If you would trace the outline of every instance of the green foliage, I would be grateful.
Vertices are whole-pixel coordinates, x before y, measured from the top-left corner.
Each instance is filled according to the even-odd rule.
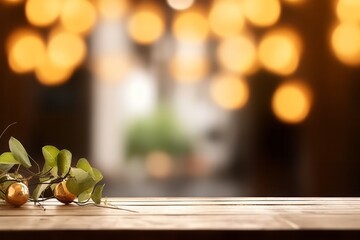
[[[105,185],[106,184],[104,184],[96,186],[94,191],[93,192],[91,196],[92,200],[97,204],[100,204],[101,202],[102,195],[103,189]]]
[[[20,164],[15,158],[13,154],[10,152],[6,152],[0,155],[0,174],[4,174],[10,170],[14,165],[16,165]]]
[[[49,145],[42,147],[42,153],[44,157],[44,162],[41,172],[35,173],[29,170],[27,172],[31,174],[28,178],[24,178],[22,175],[18,174],[18,171],[21,166],[25,168],[31,168],[31,163],[28,155],[22,144],[17,139],[10,137],[9,144],[10,152],[5,152],[0,155],[0,199],[4,199],[4,194],[9,185],[15,182],[24,181],[36,178],[38,179],[36,186],[31,195],[33,201],[40,201],[40,198],[47,189],[51,189],[53,192],[58,183],[65,181],[69,191],[77,196],[79,202],[86,202],[91,199],[96,203],[101,203],[101,196],[104,185],[99,186],[97,185],[103,178],[103,176],[99,170],[92,167],[88,161],[84,158],[79,159],[75,167],[71,167],[72,159],[72,153],[67,149],[60,150],[53,146]],[[13,171],[15,165],[20,166],[15,170]]]
[[[20,164],[26,168],[30,168],[31,167],[31,163],[29,159],[28,155],[24,147],[23,146],[16,138],[12,137],[11,137],[9,141],[9,147],[14,157]]]
[[[70,173],[71,177],[67,180],[66,185],[69,191],[78,197],[78,202],[85,202],[89,200],[94,190],[96,184],[101,181],[103,177],[100,171],[96,168],[92,168],[88,161],[84,158],[81,158],[77,163],[76,168],[72,168]]]
[[[153,115],[138,120],[130,126],[126,136],[126,147],[125,145],[127,159],[134,157],[144,157],[152,151],[163,151],[174,156],[184,156],[189,154],[191,150],[191,143],[185,132],[176,121],[176,118],[172,115],[171,111],[166,108],[159,108]]]
[[[64,177],[69,171],[71,166],[72,156],[71,152],[65,149],[60,151],[57,158],[58,176],[60,177]]]

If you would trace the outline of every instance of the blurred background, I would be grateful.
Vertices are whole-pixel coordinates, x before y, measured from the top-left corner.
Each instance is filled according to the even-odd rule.
[[[41,147],[49,144],[72,151],[75,159],[85,157],[105,174],[106,196],[360,196],[360,0],[125,0],[0,0],[0,130],[13,122],[19,123],[9,129],[0,141],[0,151],[6,151],[8,138],[13,135],[20,140],[33,158],[42,164]]]

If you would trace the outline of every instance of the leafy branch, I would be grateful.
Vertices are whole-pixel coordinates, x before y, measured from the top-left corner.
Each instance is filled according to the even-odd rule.
[[[86,158],[81,158],[77,161],[76,166],[72,168],[72,155],[70,151],[66,149],[60,150],[54,146],[49,145],[42,147],[42,153],[45,160],[41,171],[40,166],[29,156],[24,147],[17,138],[11,137],[9,141],[9,152],[5,152],[0,155],[0,198],[4,199],[11,205],[19,206],[28,201],[34,202],[36,204],[50,198],[55,198],[66,204],[73,202],[77,204],[87,204],[90,200],[97,205],[101,204],[102,192],[105,184],[98,184],[103,178],[102,173],[97,169],[92,167]],[[9,196],[8,188],[19,189],[22,191],[19,196],[23,197],[20,202],[15,196]],[[39,172],[33,172],[29,169],[32,167],[31,161],[35,162]],[[50,187],[52,191],[52,195],[48,198],[44,198],[45,193]],[[28,186],[35,187],[30,196]],[[29,176],[23,177],[23,168]]]

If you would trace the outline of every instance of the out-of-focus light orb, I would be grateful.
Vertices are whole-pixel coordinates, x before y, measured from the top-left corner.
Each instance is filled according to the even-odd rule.
[[[279,1],[280,0],[243,0],[244,14],[249,22],[250,22],[254,25],[260,27],[267,27],[275,24],[278,20],[280,16],[281,12],[281,5]]]
[[[175,18],[172,29],[174,35],[179,41],[190,42],[198,42],[205,41],[208,35],[209,28],[208,25],[207,20],[200,10],[194,10],[189,10],[185,12],[180,12]]]
[[[45,51],[45,44],[42,38],[38,33],[31,30],[20,30],[15,32],[10,36],[7,44],[8,56],[8,60],[10,67],[14,72],[19,73],[26,73],[34,70],[36,66],[40,63],[44,55]]]
[[[192,6],[195,0],[167,0],[167,4],[172,8],[176,10],[184,10]]]
[[[219,0],[214,2],[213,6],[211,8],[209,15],[209,22],[211,30],[219,37],[227,37],[238,34],[242,30],[244,26],[244,22],[243,9],[241,0]]]
[[[304,2],[307,0],[282,0],[286,3],[295,4],[299,4]]]
[[[4,0],[0,1],[0,3],[3,3],[11,5],[14,4],[14,5],[17,4],[21,3],[25,0]]]
[[[333,51],[338,59],[345,64],[353,66],[360,65],[360,28],[357,24],[351,23],[342,23],[337,26],[333,31],[331,39],[331,43]]]
[[[356,22],[360,23],[360,1],[358,0],[340,0],[337,2],[336,9],[336,13],[338,17],[341,21],[347,21]]]
[[[55,22],[59,15],[61,10],[61,1],[59,0],[28,0],[26,3],[25,10],[26,16],[29,22],[34,25],[42,27],[43,26],[47,26]]]
[[[235,73],[246,74],[252,73],[256,69],[257,57],[255,45],[253,41],[248,38],[244,36],[237,36],[233,37],[221,41],[217,49],[217,57],[220,64],[227,70]]]
[[[177,81],[183,83],[194,83],[202,80],[207,74],[209,70],[209,64],[208,60],[204,57],[198,56],[200,57],[182,57],[178,56],[180,57],[175,57],[171,60],[170,65],[170,73],[173,78]]]
[[[146,169],[149,175],[155,178],[160,179],[165,179],[171,176],[171,175],[173,171],[173,161],[171,157],[167,153],[160,151],[156,151],[149,153],[146,159],[145,163]]]
[[[293,31],[289,29],[278,29],[269,32],[264,36],[259,45],[259,49],[258,53],[261,64],[268,70],[276,74],[283,75],[288,75],[293,73],[297,68],[299,64],[301,52],[301,42],[299,36]]]
[[[96,20],[96,11],[92,3],[86,0],[63,0],[63,5],[62,10],[60,14],[60,18],[62,26],[68,31],[75,33],[82,34],[86,34],[92,29],[95,24]]]
[[[97,5],[98,11],[101,17],[107,19],[119,19],[126,14],[127,11],[129,10],[130,6],[129,0],[97,0]]]
[[[35,74],[39,82],[44,85],[49,86],[57,86],[62,84],[69,80],[73,72],[73,69],[66,68],[60,67],[52,62],[48,55],[46,55],[43,59],[43,61],[37,66],[35,70]]]
[[[215,76],[210,85],[210,95],[213,101],[219,106],[227,110],[234,110],[242,108],[247,102],[249,97],[249,88],[245,80],[239,78],[235,75],[223,74]]]
[[[163,17],[161,11],[157,9],[155,5],[147,5],[141,7],[131,14],[130,18],[128,22],[128,31],[131,38],[136,42],[140,44],[147,45],[156,42],[163,34],[165,29]]]
[[[112,82],[117,82],[121,80],[131,68],[131,63],[129,60],[129,56],[127,56],[127,54],[122,55],[118,54],[108,54],[110,55],[99,56],[93,60],[93,64],[92,69],[94,73],[98,80],[107,82],[111,83]]]
[[[276,117],[280,120],[287,123],[294,124],[302,122],[308,115],[310,111],[311,107],[311,95],[309,89],[304,85],[297,82],[288,82],[280,85],[276,90],[273,96],[272,101],[272,109]]]
[[[74,68],[78,66],[82,63],[85,58],[87,51],[86,45],[84,40],[79,36],[75,34],[63,31],[59,31],[53,34],[52,34],[48,44],[48,48],[49,56],[52,62],[56,65],[62,68]]]

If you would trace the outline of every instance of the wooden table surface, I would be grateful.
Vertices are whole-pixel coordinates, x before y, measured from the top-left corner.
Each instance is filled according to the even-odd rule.
[[[181,235],[201,234],[197,238],[214,238],[221,237],[225,234],[232,234],[236,236],[247,233],[257,233],[265,232],[275,234],[289,234],[298,236],[300,232],[304,234],[329,233],[327,239],[338,234],[347,234],[355,239],[360,239],[360,198],[109,198],[107,203],[126,210],[93,206],[62,205],[55,200],[49,200],[43,203],[44,209],[31,203],[26,204],[20,208],[13,208],[0,201],[0,238],[7,235],[20,238],[23,234],[44,235],[52,232],[59,236],[89,234],[95,236],[99,233],[114,236],[130,236],[135,239],[145,235],[149,238],[168,239],[170,233],[173,239]]]

